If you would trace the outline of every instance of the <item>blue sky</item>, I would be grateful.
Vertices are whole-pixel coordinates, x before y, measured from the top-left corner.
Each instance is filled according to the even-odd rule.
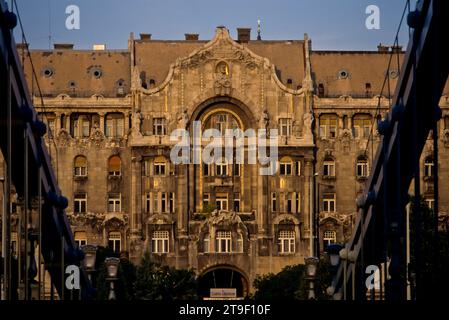
[[[249,27],[253,28],[252,37],[256,38],[257,18],[262,20],[262,38],[267,40],[286,39],[302,39],[305,32],[311,37],[314,49],[327,50],[375,50],[379,43],[392,44],[401,15],[405,4],[405,0],[184,0],[17,0],[27,38],[33,48],[49,48],[49,33],[52,35],[52,43],[74,43],[77,49],[89,49],[94,44],[106,44],[109,49],[122,49],[127,47],[127,42],[130,32],[139,33],[152,33],[154,39],[184,39],[184,33],[200,33],[200,39],[210,39],[217,25],[225,25],[235,38],[237,27]],[[377,5],[380,9],[380,30],[368,30],[365,26],[366,15],[365,10],[368,5]],[[65,10],[68,5],[77,5],[80,9],[80,30],[66,30],[65,23],[67,16]],[[400,44],[407,45],[407,33],[405,29],[400,33]],[[21,42],[20,34],[16,28],[16,41]]]

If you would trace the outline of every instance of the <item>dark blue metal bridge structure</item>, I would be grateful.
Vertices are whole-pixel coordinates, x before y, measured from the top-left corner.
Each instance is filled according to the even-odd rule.
[[[38,273],[41,264],[35,258],[35,247],[40,249],[40,256],[44,259],[46,268],[51,277],[52,287],[56,288],[60,298],[70,295],[65,286],[65,268],[69,265],[80,265],[83,259],[83,252],[77,248],[64,210],[69,202],[61,194],[43,137],[46,132],[46,126],[38,117],[34,109],[17,51],[12,31],[17,26],[17,15],[9,10],[5,1],[0,0],[0,128],[0,145],[5,164],[4,191],[4,212],[2,221],[3,229],[3,248],[2,252],[4,296],[6,300],[14,298],[11,259],[11,207],[9,203],[12,187],[23,200],[23,220],[24,230],[19,230],[19,236],[24,238],[24,248],[23,268],[17,272],[22,273],[24,295],[22,299],[31,299],[31,286]],[[91,287],[85,272],[81,268],[81,288],[76,297],[83,299],[89,298]],[[32,218],[30,213],[32,199],[37,199],[38,224],[36,228],[30,227]]]
[[[433,226],[438,234],[438,164],[437,123],[441,116],[439,103],[449,72],[449,61],[446,47],[449,36],[449,1],[439,0],[419,0],[416,5],[416,9],[407,14],[407,23],[410,29],[410,38],[397,87],[394,94],[390,111],[385,119],[378,124],[381,141],[373,162],[371,173],[363,195],[357,202],[358,212],[356,224],[351,238],[340,255],[343,259],[331,288],[337,299],[364,300],[369,292],[366,285],[366,267],[370,265],[384,266],[385,281],[384,292],[380,292],[383,300],[407,300],[408,267],[406,259],[406,206],[410,202],[409,189],[412,183],[415,195],[420,195],[420,157],[429,134],[433,134],[435,170],[434,175],[434,196],[435,202]],[[413,215],[415,235],[414,246],[416,279],[413,299],[424,299],[421,273],[423,266],[420,235],[422,231],[420,204],[420,198],[415,196],[413,200]]]
[[[388,270],[389,277],[385,287],[385,299],[406,300],[407,267],[405,256],[405,209],[409,201],[408,192],[412,181],[414,181],[415,194],[419,194],[419,159],[429,133],[434,132],[441,113],[438,104],[449,73],[449,59],[444,50],[449,34],[449,0],[419,0],[415,10],[408,15],[407,20],[412,32],[393,100],[391,111],[378,127],[382,138],[363,197],[358,202],[358,216],[353,234],[345,249],[344,262],[340,266],[332,284],[334,296],[346,299],[366,299],[367,293],[365,268],[369,265],[381,265],[389,261]],[[38,199],[39,231],[24,229],[26,257],[24,267],[25,300],[31,298],[31,284],[37,273],[34,248],[38,248],[60,298],[70,295],[65,287],[65,266],[70,265],[81,265],[83,255],[76,245],[64,210],[68,201],[61,194],[43,137],[46,132],[46,126],[38,117],[33,106],[16,49],[12,31],[17,23],[17,16],[9,11],[5,2],[0,0],[0,145],[5,164],[4,199],[9,202],[12,185],[23,200],[25,226],[30,220],[31,199]],[[11,207],[5,204],[2,222],[3,228],[3,243],[2,258],[6,300],[12,297],[10,237]],[[82,270],[80,299],[89,299],[92,291],[87,275]],[[417,273],[416,298],[420,298],[420,279]],[[419,208],[414,213],[419,224]],[[438,179],[436,178],[435,191],[438,196]],[[438,206],[438,197],[435,198],[436,213]],[[438,147],[435,143],[434,150],[437,157]],[[417,251],[417,263],[419,267],[419,255]]]

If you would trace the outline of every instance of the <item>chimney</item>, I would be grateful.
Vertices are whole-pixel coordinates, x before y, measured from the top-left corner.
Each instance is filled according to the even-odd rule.
[[[61,44],[55,43],[54,45],[54,49],[57,50],[72,50],[74,48],[74,44]]]
[[[389,47],[381,44],[381,43],[376,47],[378,48],[378,52],[380,52],[384,53],[389,51]]]
[[[186,33],[185,36],[185,40],[188,41],[195,41],[199,40],[199,34],[191,33]]]
[[[402,46],[398,45],[394,45],[391,47],[391,51],[394,53],[401,53],[402,51]]]
[[[140,40],[147,41],[151,40],[152,34],[146,33],[140,33]]]
[[[247,43],[250,41],[251,29],[252,28],[237,28],[238,40],[239,43]]]
[[[93,50],[96,51],[102,51],[106,50],[106,45],[104,44],[94,44],[93,46]]]

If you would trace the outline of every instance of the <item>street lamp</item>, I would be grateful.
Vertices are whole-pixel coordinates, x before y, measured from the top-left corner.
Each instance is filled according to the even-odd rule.
[[[305,258],[306,274],[306,279],[309,280],[309,286],[308,299],[315,299],[315,283],[314,283],[316,279],[319,260],[317,257],[307,257],[309,258]]]
[[[111,257],[105,259],[105,263],[107,271],[107,276],[106,281],[107,279],[110,283],[110,289],[109,293],[108,300],[116,300],[116,296],[114,288],[114,283],[117,279],[118,268],[120,260],[119,258]]]
[[[95,270],[96,257],[97,247],[93,245],[82,245],[81,248],[85,255],[83,265],[88,275],[89,280],[92,284],[92,274]]]

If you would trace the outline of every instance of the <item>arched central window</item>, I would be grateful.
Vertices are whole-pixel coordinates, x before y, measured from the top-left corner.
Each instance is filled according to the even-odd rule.
[[[225,130],[228,129],[238,129],[238,128],[242,129],[239,124],[239,122],[237,118],[232,114],[228,112],[222,111],[224,112],[219,112],[215,113],[208,117],[205,121],[204,126],[204,130],[209,129],[215,129],[219,130],[222,134],[225,134]]]

